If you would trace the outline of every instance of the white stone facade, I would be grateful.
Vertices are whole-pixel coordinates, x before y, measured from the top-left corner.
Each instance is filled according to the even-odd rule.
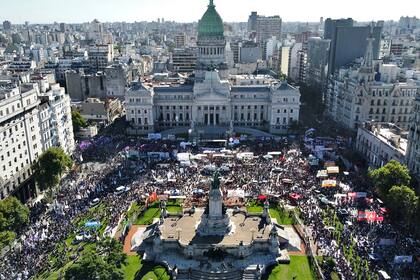
[[[231,124],[236,127],[249,127],[268,130],[273,133],[287,133],[290,125],[299,120],[300,100],[300,94],[299,89],[272,79],[267,79],[268,83],[261,82],[258,78],[258,84],[237,86],[226,80],[220,80],[218,72],[209,71],[205,73],[205,79],[201,82],[197,82],[193,85],[179,85],[175,87],[149,86],[135,84],[126,94],[125,104],[127,121],[131,124],[134,133],[143,134],[177,127],[206,126],[216,126],[229,127]]]
[[[413,174],[418,178],[420,178],[420,92],[416,98],[413,112],[411,120],[411,125],[409,130],[408,143],[407,156],[407,160],[408,166]]]
[[[41,141],[38,114],[38,109],[39,101],[37,97],[38,90],[36,84],[26,85],[19,87],[9,84],[7,85],[0,85],[0,199],[3,199],[15,191],[19,185],[28,179],[32,173],[31,166],[42,152],[42,145]]]
[[[391,124],[384,125],[372,123],[367,123],[362,127],[358,128],[356,148],[366,159],[370,167],[375,168],[379,168],[385,165],[391,160],[396,160],[403,164],[406,164],[406,159],[407,141],[402,134],[401,129]]]
[[[60,88],[58,84],[52,86],[46,93],[41,93],[37,83],[23,84],[18,87],[11,83],[0,84],[0,200],[16,192],[20,185],[29,179],[32,174],[31,166],[44,151],[53,146],[61,147],[66,153],[71,154],[75,148],[72,123],[71,119],[70,102],[69,96],[65,93],[64,88]]]
[[[415,97],[420,88],[419,84],[411,81],[405,82],[387,83],[376,81],[361,82],[358,78],[359,73],[357,69],[341,69],[338,74],[329,84],[325,98],[327,113],[336,121],[346,127],[352,129],[357,129],[363,122],[372,120],[384,123],[393,123],[402,128],[407,129],[409,125],[410,116],[412,112]]]

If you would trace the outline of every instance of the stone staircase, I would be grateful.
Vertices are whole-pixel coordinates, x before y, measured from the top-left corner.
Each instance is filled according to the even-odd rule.
[[[242,280],[258,280],[258,277],[256,275],[256,266],[251,266],[243,271]]]

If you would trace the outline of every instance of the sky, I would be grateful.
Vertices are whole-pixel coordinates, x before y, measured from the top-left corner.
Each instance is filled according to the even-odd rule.
[[[200,19],[206,8],[209,0],[0,0],[0,22],[7,19],[14,23],[23,23],[27,21],[34,23],[50,23],[55,22],[78,23],[91,21],[95,18],[102,22],[121,21],[129,22],[140,21],[152,21],[162,17],[166,21],[173,20],[179,22],[191,22]],[[357,21],[388,20],[397,20],[402,16],[415,16],[420,17],[420,0],[290,0],[214,0],[217,10],[225,22],[246,22],[251,11],[256,11],[262,15],[280,15],[284,21],[318,22],[321,16],[325,18],[344,18],[351,17]]]

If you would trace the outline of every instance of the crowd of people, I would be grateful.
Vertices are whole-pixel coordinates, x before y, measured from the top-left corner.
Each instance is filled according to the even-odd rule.
[[[278,198],[281,204],[292,204],[296,206],[306,226],[306,233],[317,249],[316,253],[334,258],[336,265],[336,270],[342,279],[356,279],[358,273],[366,273],[354,269],[354,263],[349,261],[342,249],[354,243],[355,254],[368,263],[370,272],[376,272],[380,270],[397,271],[393,259],[395,255],[413,255],[413,248],[407,244],[407,239],[397,234],[386,220],[379,223],[358,222],[356,216],[348,214],[361,209],[378,211],[383,207],[374,197],[361,175],[355,173],[335,174],[333,178],[339,182],[335,188],[322,188],[320,179],[316,177],[317,169],[308,165],[307,154],[297,140],[292,145],[285,138],[244,141],[225,150],[223,157],[216,157],[213,150],[200,159],[191,160],[191,164],[183,165],[176,159],[176,152],[188,153],[192,155],[203,153],[206,148],[189,145],[181,147],[177,141],[159,141],[135,140],[124,137],[102,137],[82,144],[81,142],[74,156],[77,167],[63,179],[51,203],[39,202],[32,207],[30,224],[14,246],[0,261],[0,279],[28,279],[48,269],[56,248],[61,244],[66,248],[65,239],[81,230],[79,225],[75,221],[85,218],[90,209],[99,204],[104,205],[103,210],[88,217],[90,221],[96,221],[106,226],[105,234],[112,235],[133,201],[144,201],[153,192],[161,194],[174,192],[178,195],[189,197],[199,188],[205,192],[209,186],[209,174],[204,171],[210,166],[218,168],[224,166],[222,174],[222,186],[226,195],[228,190],[242,189],[245,197],[255,197],[261,195]],[[338,237],[324,219],[328,216],[337,216],[344,228]],[[367,197],[361,200],[357,199],[337,198],[338,193],[359,192],[367,192]],[[379,241],[385,238],[394,240],[392,247],[378,247]],[[150,157],[153,152],[169,154],[169,158]],[[235,155],[246,152],[253,154],[243,160]],[[279,152],[273,157],[263,157],[273,151]],[[115,192],[121,186],[125,187],[122,192]],[[134,150],[136,154],[135,158],[130,156]],[[338,215],[344,211],[349,215]],[[344,191],[341,186],[346,186]]]

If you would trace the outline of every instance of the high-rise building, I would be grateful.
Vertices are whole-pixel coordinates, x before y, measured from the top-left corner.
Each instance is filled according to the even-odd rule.
[[[89,46],[88,53],[88,58],[90,67],[90,71],[94,73],[98,71],[103,71],[112,61],[114,57],[114,53],[113,46],[112,44],[106,44],[104,45],[93,45]]]
[[[177,48],[181,48],[186,46],[187,42],[187,37],[185,33],[179,33],[175,35],[174,39],[175,43],[175,47]]]
[[[363,57],[367,46],[367,39],[370,35],[371,31],[371,26],[336,26],[332,35],[330,47],[328,69],[328,76],[341,67],[350,64],[357,58]],[[373,45],[373,58],[378,59],[380,50],[380,46],[382,27],[380,26],[376,26],[372,28]]]
[[[281,47],[280,58],[280,70],[282,74],[287,75],[288,75],[289,71],[290,53],[290,47],[288,46],[283,46]]]
[[[257,21],[257,30],[256,28],[257,36],[257,41],[259,42],[263,42],[273,37],[274,36],[279,39],[281,39],[281,33],[282,19],[278,16],[271,16],[267,17],[263,16],[258,16]]]
[[[65,31],[66,33],[66,24],[64,23],[60,23],[60,31],[64,33]]]
[[[3,21],[3,29],[6,31],[10,31],[12,27],[12,25],[10,21],[6,20],[7,21]]]
[[[338,19],[334,20],[330,18],[328,18],[325,20],[324,27],[324,39],[327,39],[332,40],[333,36],[335,32],[336,27],[352,27],[354,22],[352,18],[342,19]]]
[[[307,76],[306,83],[310,86],[323,90],[326,85],[326,80],[328,60],[328,55],[330,44],[330,40],[317,37],[313,37],[308,39],[307,50]]]
[[[256,32],[257,30],[257,24],[258,16],[257,12],[251,12],[251,15],[249,16],[248,23],[248,32]]]
[[[34,195],[35,189],[27,183],[32,175],[32,165],[45,150],[53,146],[60,147],[70,155],[74,149],[73,127],[72,125],[69,96],[65,92],[58,84],[50,85],[43,79],[36,78],[36,82],[26,83],[17,86],[11,82],[1,82],[0,87],[0,190],[0,200],[12,194],[17,196],[25,201]],[[39,87],[44,81],[47,86]]]
[[[40,103],[37,97],[37,85],[31,85],[23,84],[20,88],[11,83],[1,83],[0,86],[0,175],[0,199],[3,199],[16,192],[21,184],[25,183],[32,176],[32,171],[31,166],[42,152],[42,146],[38,115],[38,107]],[[27,192],[24,197],[30,197]]]
[[[177,48],[173,50],[172,55],[172,61],[173,71],[180,73],[181,72],[193,72],[196,66],[197,56],[197,49],[195,48]]]

